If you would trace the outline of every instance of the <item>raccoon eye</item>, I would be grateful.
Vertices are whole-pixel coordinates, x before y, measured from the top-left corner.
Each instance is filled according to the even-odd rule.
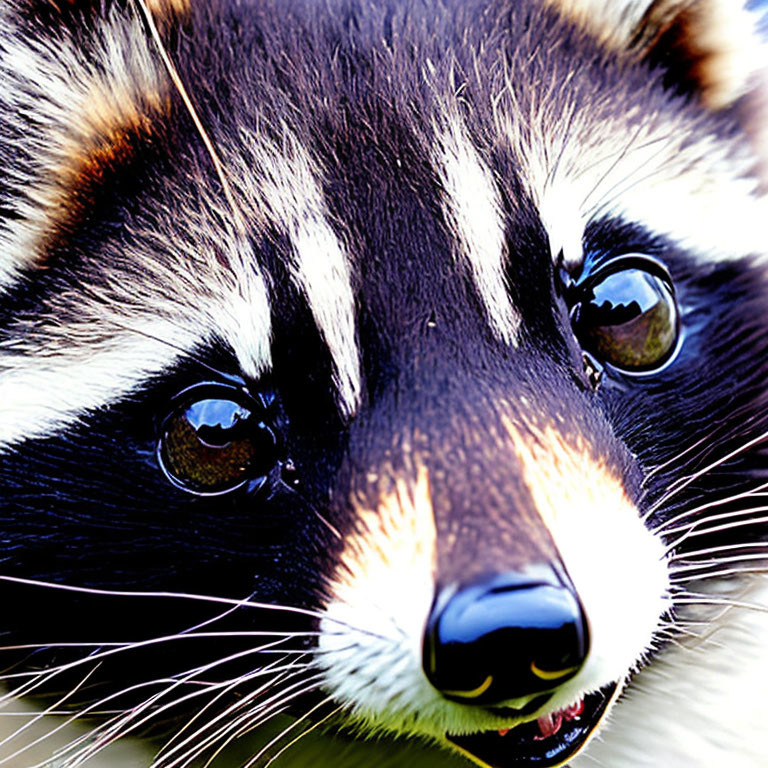
[[[641,255],[631,255],[612,260],[572,287],[576,298],[571,311],[571,320],[575,334],[584,348],[602,361],[626,373],[642,373],[656,370],[669,360],[676,348],[679,335],[679,314],[672,281],[665,267],[655,259]]]
[[[276,462],[276,438],[272,431],[258,415],[257,403],[249,403],[247,397],[236,388],[220,385],[201,385],[183,393],[177,398],[173,409],[162,423],[157,448],[157,456],[162,469],[173,484],[191,493],[199,495],[213,495],[228,492],[254,479],[265,476]]]

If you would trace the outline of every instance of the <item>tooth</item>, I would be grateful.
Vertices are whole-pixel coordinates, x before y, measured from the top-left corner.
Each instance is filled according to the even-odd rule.
[[[582,697],[579,701],[563,710],[563,713],[566,719],[572,719],[582,714],[584,710],[584,701]]]
[[[554,712],[540,717],[537,721],[541,734],[541,736],[534,736],[534,739],[539,740],[544,739],[556,734],[559,730],[562,724],[562,712]]]

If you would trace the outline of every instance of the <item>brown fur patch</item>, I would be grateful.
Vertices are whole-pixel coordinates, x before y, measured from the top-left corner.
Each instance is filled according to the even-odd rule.
[[[695,94],[711,109],[720,109],[732,104],[747,92],[756,70],[765,66],[765,54],[761,52],[752,17],[737,0],[545,0],[543,1],[616,52],[638,60],[644,60],[666,72],[665,79],[667,86],[682,93]]]
[[[583,509],[589,510],[592,516],[621,507],[634,507],[627,496],[622,482],[608,467],[605,461],[595,455],[580,435],[569,441],[561,432],[550,425],[524,435],[509,419],[504,418],[505,426],[512,440],[523,471],[524,480],[530,491],[539,515],[557,544],[562,539],[559,535],[564,516],[574,518]],[[565,526],[573,525],[569,520]]]
[[[105,4],[104,0],[31,0],[28,4],[30,9],[47,13],[53,13],[63,16],[68,13],[75,12],[95,13],[101,11]],[[170,18],[174,16],[180,17],[188,14],[191,9],[191,0],[143,0],[153,15],[158,21],[164,18]]]
[[[57,192],[50,205],[51,217],[37,266],[44,266],[47,254],[72,235],[83,221],[89,218],[101,195],[114,178],[137,158],[141,145],[149,141],[162,114],[169,110],[169,101],[164,103],[157,99],[152,109],[127,115],[115,112],[111,117],[114,121],[110,125],[110,116],[102,114],[94,127],[94,131],[83,144],[72,146],[55,172]]]
[[[183,16],[189,13],[191,9],[191,0],[145,0],[148,8],[156,20],[173,16]]]

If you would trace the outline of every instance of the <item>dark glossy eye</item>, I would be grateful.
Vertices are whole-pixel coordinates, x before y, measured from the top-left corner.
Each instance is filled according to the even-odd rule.
[[[656,370],[669,360],[676,348],[679,335],[679,314],[671,278],[663,265],[653,258],[641,255],[628,255],[610,261],[572,287],[573,305],[571,315],[574,331],[582,346],[599,360],[627,373],[642,373]]]
[[[235,387],[208,384],[198,386],[184,392],[176,399],[173,409],[163,422],[160,431],[157,453],[160,464],[171,482],[189,492],[199,495],[213,495],[230,491],[253,479],[265,476],[276,462],[277,456],[275,435],[259,416],[257,404]]]

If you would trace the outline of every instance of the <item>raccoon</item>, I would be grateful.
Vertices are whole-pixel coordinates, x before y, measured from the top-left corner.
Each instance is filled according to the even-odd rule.
[[[9,694],[92,724],[90,734],[59,751],[56,766],[86,765],[116,738],[147,733],[159,740],[155,768],[215,762],[228,743],[288,712],[290,724],[251,751],[247,765],[266,765],[315,728],[339,740],[404,739],[488,768],[695,766],[764,766],[768,635],[768,455],[768,142],[766,57],[755,12],[724,0],[3,0],[0,9],[0,583],[3,678]],[[20,727],[7,765],[30,766]]]

